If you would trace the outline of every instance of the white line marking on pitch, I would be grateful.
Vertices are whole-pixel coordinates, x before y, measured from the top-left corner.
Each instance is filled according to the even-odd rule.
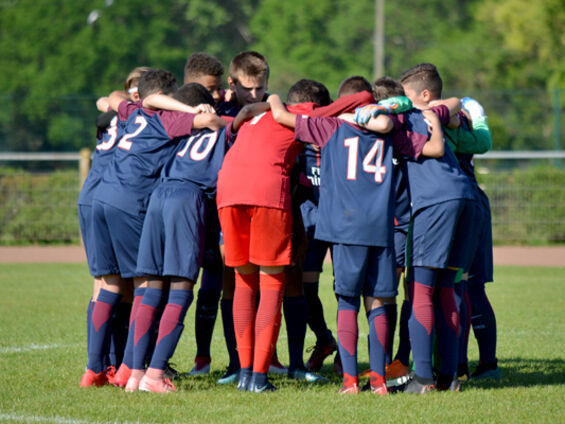
[[[75,347],[81,345],[77,343],[73,344],[60,344],[54,343],[56,344],[42,344],[44,345],[36,344],[31,344],[26,346],[4,347],[0,347],[0,354],[18,353],[22,353],[31,352],[39,350],[44,350],[62,348]]]
[[[53,423],[58,424],[104,424],[108,423],[131,424],[142,424],[138,421],[134,422],[128,421],[121,421],[123,422],[115,421],[110,422],[108,421],[102,421],[104,422],[81,420],[76,419],[61,417],[59,416],[49,417],[30,415],[8,414],[0,414],[0,421],[7,420],[13,421],[28,422]]]

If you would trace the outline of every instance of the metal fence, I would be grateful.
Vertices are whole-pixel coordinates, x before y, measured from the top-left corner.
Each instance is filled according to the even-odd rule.
[[[88,153],[82,155],[82,162],[80,153],[46,154],[0,153],[0,244],[57,243],[78,243],[80,239],[76,204],[81,182],[88,168]],[[476,165],[479,180],[490,199],[493,218],[493,234],[496,244],[532,244],[565,243],[565,170],[555,165],[565,160],[565,151],[552,152],[493,152],[477,156]],[[22,171],[18,163],[41,162],[40,171]]]

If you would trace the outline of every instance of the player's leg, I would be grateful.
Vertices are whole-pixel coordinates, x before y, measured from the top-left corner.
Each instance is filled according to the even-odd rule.
[[[237,382],[239,378],[240,368],[240,364],[237,349],[236,335],[235,333],[233,307],[234,303],[235,277],[234,269],[230,267],[224,267],[223,280],[223,287],[221,305],[222,321],[224,334],[224,338],[229,358],[229,362],[228,367],[222,377],[218,380],[218,384],[225,384]]]

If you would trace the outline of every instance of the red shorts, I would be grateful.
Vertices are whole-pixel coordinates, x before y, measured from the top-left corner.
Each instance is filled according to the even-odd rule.
[[[278,266],[291,265],[292,218],[291,211],[287,210],[263,207],[259,206],[236,205],[221,208],[218,212],[224,240],[225,262],[227,266],[236,267],[251,263],[261,266]]]

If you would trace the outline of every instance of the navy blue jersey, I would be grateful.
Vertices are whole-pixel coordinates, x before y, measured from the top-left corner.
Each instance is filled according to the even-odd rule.
[[[229,125],[218,131],[205,129],[193,135],[187,137],[183,137],[179,143],[176,151],[162,171],[161,180],[165,182],[174,181],[193,184],[203,191],[208,198],[214,198],[216,191],[216,187],[218,172],[222,165],[225,155],[232,140],[231,125]]]
[[[122,135],[126,125],[127,121],[121,119],[116,115],[111,121],[109,126],[103,131],[98,128],[96,140],[97,144],[92,157],[91,167],[82,187],[78,200],[78,204],[85,205],[90,205],[96,188],[101,180],[103,174],[111,159],[118,141]]]
[[[297,116],[295,139],[322,146],[321,170],[320,177],[322,182],[321,187],[315,238],[336,243],[370,246],[393,246],[394,197],[392,168],[393,144],[391,137],[366,131],[337,118],[310,118]]]
[[[129,115],[124,133],[118,143],[111,161],[106,169],[99,187],[96,191],[94,198],[104,203],[109,204],[126,212],[137,213],[146,211],[150,195],[157,183],[163,167],[173,154],[176,149],[181,136],[190,134],[193,120],[195,115],[186,113],[167,111],[155,111],[122,102],[119,112],[121,117]]]
[[[395,183],[395,227],[405,231],[408,231],[411,216],[410,209],[410,196],[409,196],[407,179],[402,165],[398,159],[393,158],[393,168]]]
[[[454,199],[474,199],[473,190],[469,181],[461,169],[454,155],[449,148],[445,145],[445,155],[440,158],[433,158],[422,156],[417,158],[404,156],[403,164],[407,177],[411,204],[413,213],[428,206]],[[425,136],[429,138],[429,131],[428,124],[420,111],[412,110],[404,114],[404,130],[412,136]]]
[[[321,153],[320,149],[310,144],[306,144],[305,148],[299,153],[296,164],[300,172],[299,185],[303,193],[307,193],[306,198],[307,200],[311,200],[314,204],[318,205],[320,194],[320,175]]]

